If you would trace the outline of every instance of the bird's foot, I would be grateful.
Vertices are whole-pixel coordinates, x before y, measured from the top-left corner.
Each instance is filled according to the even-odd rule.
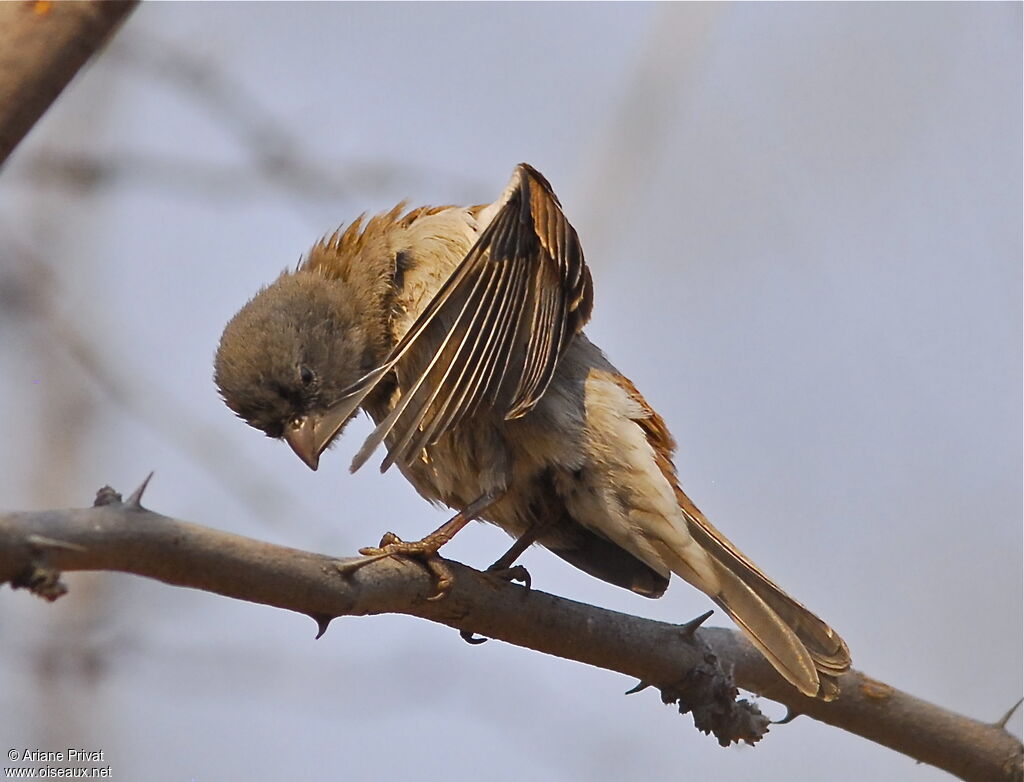
[[[438,553],[441,546],[448,542],[473,519],[501,496],[499,492],[492,492],[483,495],[463,509],[436,530],[419,541],[409,542],[404,541],[392,532],[385,533],[377,547],[366,547],[359,550],[364,558],[338,563],[338,568],[344,575],[374,561],[388,557],[405,557],[419,560],[435,578],[435,593],[427,600],[438,600],[446,596],[455,581],[452,571]]]
[[[392,532],[386,532],[381,540],[378,547],[363,547],[358,551],[367,559],[357,560],[352,564],[358,566],[387,557],[401,557],[418,560],[423,564],[435,579],[435,593],[427,600],[440,600],[448,594],[454,581],[454,576],[445,562],[437,553],[440,547],[450,539],[450,535],[433,533],[418,541],[404,541]]]
[[[506,582],[520,581],[528,591],[532,586],[532,579],[530,573],[524,566],[520,565],[509,567],[496,567],[493,565],[483,572],[483,575]]]

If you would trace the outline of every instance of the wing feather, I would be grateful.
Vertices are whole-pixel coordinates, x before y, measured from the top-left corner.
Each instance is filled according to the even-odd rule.
[[[576,233],[565,217],[548,182],[532,166],[519,165],[494,214],[468,253],[384,362],[354,384],[339,404],[353,411],[388,373],[396,373],[402,395],[394,408],[375,428],[353,460],[352,469],[358,469],[381,443],[388,439],[389,452],[380,469],[411,461],[485,403],[495,406],[507,420],[527,414],[543,396],[567,347],[589,319],[592,306],[592,283]]]
[[[438,362],[442,350],[435,354],[431,362],[435,366],[430,373],[424,373],[417,383],[417,392],[423,396],[423,402],[417,406],[417,413],[401,423],[405,432],[393,446],[381,469],[385,470],[398,460],[407,461],[414,457],[430,440],[454,398],[467,384],[467,374],[471,369],[481,343],[487,333],[487,321],[497,308],[495,300],[504,269],[490,264],[483,270],[466,305],[474,304],[467,323],[461,317],[456,328],[460,332],[454,342],[449,339],[457,334],[454,328],[446,337],[448,355]],[[464,307],[461,314],[465,315],[469,307]],[[428,383],[422,380],[429,377]],[[486,284],[480,285],[486,279]]]
[[[502,334],[500,327],[507,316],[512,303],[510,292],[515,289],[510,282],[517,263],[501,265],[499,284],[503,295],[489,305],[485,322],[481,326],[474,343],[473,351],[466,361],[458,382],[451,389],[444,403],[432,417],[429,427],[423,430],[411,447],[410,455],[418,453],[421,448],[436,442],[438,432],[444,432],[458,424],[486,388],[484,378],[489,377],[497,354],[496,348],[501,340]],[[470,376],[463,381],[466,371],[472,369]]]

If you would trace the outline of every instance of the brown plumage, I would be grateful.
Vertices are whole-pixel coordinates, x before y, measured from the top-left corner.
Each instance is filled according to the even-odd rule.
[[[592,284],[577,237],[545,178],[523,163],[500,198],[489,206],[397,208],[320,241],[296,271],[285,273],[251,300],[226,327],[216,359],[216,381],[227,404],[241,417],[270,436],[283,438],[311,468],[357,410],[364,409],[377,425],[352,464],[357,469],[382,442],[388,449],[381,469],[396,465],[422,496],[499,525],[525,544],[533,539],[585,572],[652,598],[662,595],[673,572],[706,593],[735,620],[782,676],[807,696],[836,697],[835,677],[850,667],[850,656],[842,639],[817,617],[788,596],[714,528],[679,487],[672,457],[675,445],[662,419],[581,331],[592,311]],[[416,545],[432,551],[467,520],[457,516],[450,531]]]

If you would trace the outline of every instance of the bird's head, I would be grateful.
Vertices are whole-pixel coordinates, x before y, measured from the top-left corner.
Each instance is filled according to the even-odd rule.
[[[341,431],[354,413],[339,411],[346,389],[375,366],[378,338],[373,332],[377,320],[344,282],[326,278],[313,270],[285,274],[250,300],[226,325],[216,354],[214,379],[226,404],[241,418],[270,437],[285,439],[299,457],[313,470],[317,469],[319,457]]]

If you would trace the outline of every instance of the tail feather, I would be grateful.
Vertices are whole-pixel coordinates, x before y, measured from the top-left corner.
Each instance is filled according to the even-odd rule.
[[[664,541],[658,548],[664,561],[673,572],[711,596],[737,624],[784,678],[808,696],[833,701],[839,694],[837,677],[849,669],[851,662],[849,651],[843,639],[823,621],[784,592],[712,525],[679,487],[672,456],[676,445],[663,421],[628,379],[620,375],[615,380],[640,407],[643,415],[634,419],[644,433],[661,472],[674,489],[678,504],[686,518],[690,540],[681,547]]]
[[[719,575],[719,593],[712,596],[781,674],[805,695],[833,700],[839,693],[836,677],[850,668],[851,660],[847,644],[829,625],[783,591],[712,525],[680,489],[676,495],[688,520],[691,537],[711,558]]]
[[[724,570],[720,574],[720,593],[713,599],[734,621],[783,677],[808,697],[816,697],[820,689],[820,681],[813,658],[794,631],[774,613],[768,605],[748,586],[734,574]]]

